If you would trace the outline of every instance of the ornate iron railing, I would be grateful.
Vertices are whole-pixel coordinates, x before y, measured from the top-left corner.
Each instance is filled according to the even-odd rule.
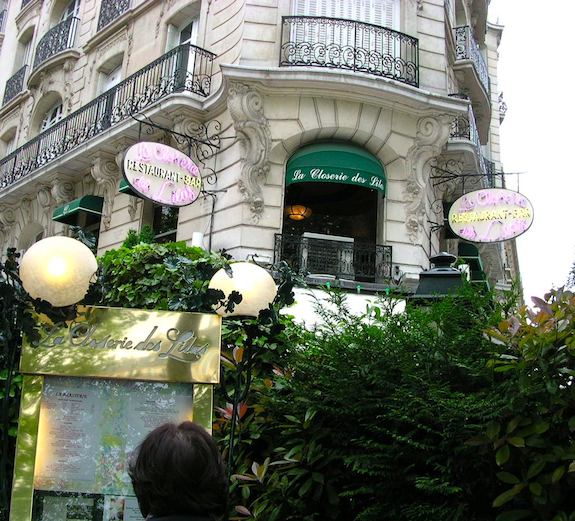
[[[370,243],[338,241],[283,234],[275,234],[274,262],[285,261],[296,271],[314,274],[330,275],[340,279],[370,282],[383,282],[391,279],[392,263],[392,247]]]
[[[470,26],[462,26],[454,29],[455,35],[455,57],[456,61],[461,60],[471,60],[481,82],[487,93],[490,93],[490,83],[487,65],[477,43],[474,38]]]
[[[70,17],[52,28],[41,38],[36,48],[36,52],[33,67],[35,69],[50,58],[74,46],[75,35],[79,19],[76,17]]]
[[[24,90],[24,82],[28,65],[25,65],[19,69],[12,77],[7,80],[4,93],[3,100],[3,105],[7,104],[7,103],[13,99],[20,93]]]
[[[488,163],[492,163],[482,156],[479,134],[471,104],[468,109],[468,114],[457,116],[453,121],[451,125],[450,135],[450,139],[464,139],[473,143],[481,174],[483,178],[486,187],[494,187],[494,168],[490,171]],[[468,99],[467,95],[461,94],[449,95],[457,98]]]
[[[13,184],[37,169],[49,163],[101,133],[174,92],[187,91],[195,93],[206,98],[210,91],[214,54],[193,45],[186,44],[175,48],[129,77],[37,136],[4,158],[0,162],[0,190]]]
[[[470,104],[467,115],[458,115],[453,121],[451,125],[450,138],[455,139],[464,139],[473,142],[473,143],[479,152],[481,148],[479,135],[472,107]]]
[[[485,180],[488,188],[496,188],[496,178],[497,174],[495,166],[495,163],[488,159],[482,156],[482,160],[484,164],[485,168],[486,175]]]
[[[409,85],[418,86],[419,79],[418,56],[418,39],[393,30],[372,24],[336,18],[301,16],[291,16],[282,18],[282,35],[279,66],[303,66],[332,68],[362,72],[378,76],[390,78]]]
[[[0,11],[0,33],[3,33],[5,30],[5,26],[7,15],[7,11],[8,10],[4,9]]]
[[[99,31],[114,21],[130,8],[131,0],[102,0],[101,5],[97,29]]]

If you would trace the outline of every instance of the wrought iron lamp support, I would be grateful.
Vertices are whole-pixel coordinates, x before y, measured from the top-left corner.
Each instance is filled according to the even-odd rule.
[[[228,450],[227,464],[228,478],[230,478],[235,465],[235,450],[241,439],[241,432],[236,432],[239,422],[240,406],[247,399],[251,385],[253,364],[253,334],[252,329],[249,325],[245,327],[247,335],[246,345],[242,357],[236,364],[236,369],[234,377],[231,383],[231,394],[228,390],[228,386],[225,380],[225,375],[223,367],[221,369],[220,386],[222,394],[227,403],[232,404],[230,435]],[[251,317],[239,317],[239,320],[253,318]]]
[[[205,123],[197,123],[195,127],[195,135],[178,132],[163,126],[156,123],[150,118],[144,114],[132,115],[130,117],[139,123],[138,132],[138,139],[140,140],[143,132],[149,135],[153,134],[155,130],[159,130],[168,134],[180,145],[187,145],[187,152],[189,156],[194,156],[202,165],[204,172],[203,178],[208,184],[212,185],[217,182],[217,176],[214,169],[206,166],[206,161],[216,156],[221,146],[221,140],[224,138],[218,134],[221,130],[221,123],[217,120],[211,120]]]

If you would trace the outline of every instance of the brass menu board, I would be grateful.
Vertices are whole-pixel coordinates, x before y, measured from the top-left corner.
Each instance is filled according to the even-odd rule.
[[[26,341],[23,345],[20,368],[24,378],[10,521],[142,521],[127,472],[127,463],[131,453],[147,433],[162,422],[192,420],[210,429],[213,409],[212,388],[219,380],[221,318],[214,314],[186,313],[115,308],[83,307],[75,321],[63,325],[41,324],[41,339],[33,345]]]

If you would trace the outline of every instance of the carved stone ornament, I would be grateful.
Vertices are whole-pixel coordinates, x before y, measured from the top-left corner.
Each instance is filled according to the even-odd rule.
[[[101,226],[107,231],[110,227],[114,199],[119,181],[120,173],[113,155],[98,154],[94,157],[91,169],[91,174],[96,182],[96,193],[104,198]]]
[[[271,134],[268,122],[264,115],[262,97],[256,90],[246,85],[233,82],[229,87],[228,108],[232,117],[238,140],[242,149],[242,167],[239,185],[241,192],[249,204],[253,221],[258,222],[264,210],[263,192],[262,188],[269,172],[269,156],[271,145]]]
[[[7,228],[11,227],[14,223],[16,219],[14,208],[6,206],[0,206],[0,224],[3,228]]]
[[[74,195],[74,187],[73,183],[66,181],[59,180],[55,180],[52,184],[51,189],[51,195],[57,205],[61,205],[66,203],[73,199]]]
[[[415,143],[407,153],[407,181],[404,193],[406,204],[406,227],[409,239],[414,244],[418,243],[422,232],[425,218],[427,212],[425,192],[431,171],[430,161],[441,153],[442,148],[448,139],[453,116],[442,114],[437,114],[423,117],[418,120],[417,131]]]

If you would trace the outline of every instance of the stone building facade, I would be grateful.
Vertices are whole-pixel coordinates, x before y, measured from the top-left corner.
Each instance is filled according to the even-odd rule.
[[[400,283],[410,291],[434,254],[444,249],[474,259],[491,284],[505,284],[518,272],[514,242],[461,249],[461,241],[450,236],[444,225],[445,209],[462,191],[503,184],[499,152],[500,101],[497,86],[497,49],[503,27],[487,24],[488,0],[87,0],[8,0],[3,8],[0,84],[0,247],[24,250],[41,237],[69,233],[69,224],[79,224],[98,234],[98,253],[120,245],[129,231],[150,223],[160,240],[174,238],[215,250],[224,249],[238,260],[254,255],[263,262],[286,260],[316,276],[316,281],[340,279],[345,287],[376,290]],[[129,146],[141,140],[166,143],[190,154],[203,172],[205,193],[193,204],[176,209],[158,207],[128,193],[122,179],[122,157]],[[363,160],[377,186],[362,186],[352,171]],[[298,164],[304,164],[304,182],[293,178]],[[344,183],[330,176],[343,170],[351,174]]]

